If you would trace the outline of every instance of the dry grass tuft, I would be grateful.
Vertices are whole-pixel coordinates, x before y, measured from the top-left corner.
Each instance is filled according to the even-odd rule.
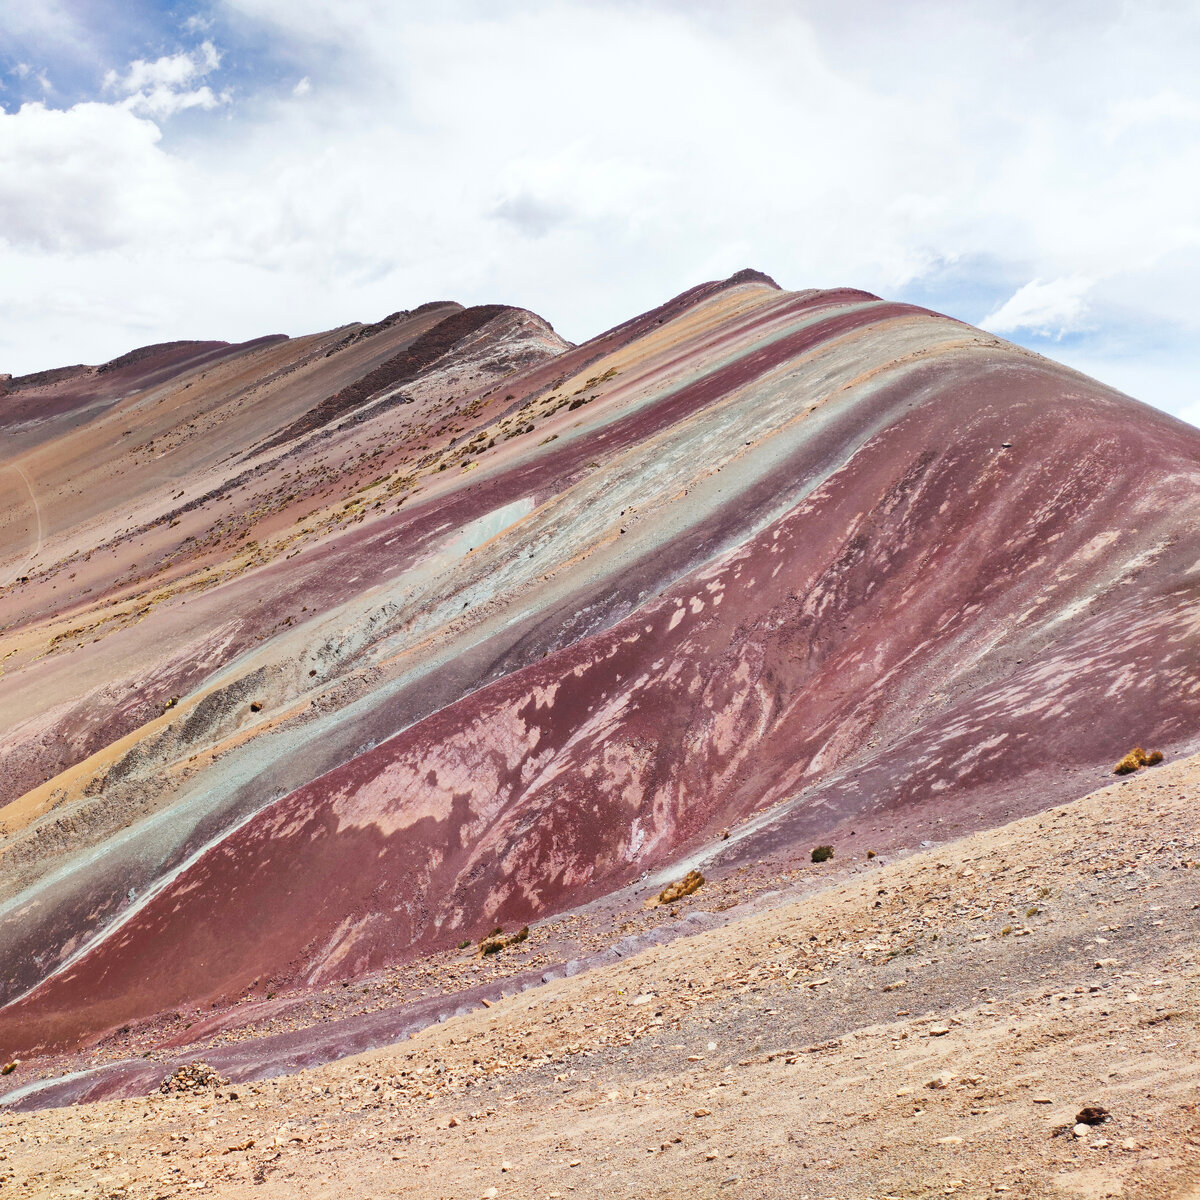
[[[1117,775],[1130,775],[1145,766],[1155,765],[1163,761],[1163,755],[1161,751],[1155,750],[1149,753],[1140,747],[1135,747],[1116,763],[1112,772]]]
[[[521,943],[527,940],[530,934],[528,924],[514,934],[505,936],[501,928],[496,929],[479,943],[479,953],[483,956],[494,955],[505,949]]]
[[[682,878],[673,882],[661,891],[653,902],[653,906],[672,903],[694,893],[704,884],[705,880],[701,872],[697,870],[691,870]]]

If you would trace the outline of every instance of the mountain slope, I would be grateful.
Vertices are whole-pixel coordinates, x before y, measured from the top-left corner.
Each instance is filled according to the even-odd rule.
[[[1091,790],[1135,741],[1176,753],[1194,745],[1200,699],[1199,432],[1057,365],[940,315],[850,290],[789,293],[753,271],[701,288],[574,349],[528,312],[431,306],[388,323],[254,348],[203,372],[122,401],[87,428],[9,461],[50,497],[38,570],[4,594],[4,849],[2,1047],[63,1046],[182,1005],[227,1006],[271,989],[316,987],[605,896],[636,907],[641,876],[698,862],[716,879],[771,858],[801,860],[816,841],[883,851],[997,822]],[[115,494],[76,498],[82,471],[102,472]]]

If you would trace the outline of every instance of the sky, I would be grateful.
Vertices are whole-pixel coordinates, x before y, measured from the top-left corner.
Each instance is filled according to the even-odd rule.
[[[944,311],[1068,363],[1196,425],[1200,416],[1200,1],[757,0],[0,0],[0,370],[19,374],[74,362],[102,362],[136,345],[179,338],[239,339],[328,328],[438,299],[519,304],[540,313],[570,340],[583,340],[695,284],[753,265],[791,289],[848,285]]]

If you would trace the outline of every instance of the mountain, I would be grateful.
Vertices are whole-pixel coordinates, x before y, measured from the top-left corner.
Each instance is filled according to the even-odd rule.
[[[695,289],[578,347],[524,309],[439,303],[306,338],[154,346],[107,364],[10,380],[0,398],[0,580],[0,831],[0,1046],[7,1056],[178,1044],[180,1011],[202,1010],[210,1028],[247,1029],[284,1004],[556,914],[587,911],[620,928],[668,881],[698,867],[711,887],[816,872],[811,848],[828,843],[846,869],[1005,823],[1096,790],[1135,743],[1177,756],[1200,748],[1200,432],[1053,362],[948,317],[851,289],[789,292],[755,271]],[[306,1062],[346,1052],[313,1041]]]

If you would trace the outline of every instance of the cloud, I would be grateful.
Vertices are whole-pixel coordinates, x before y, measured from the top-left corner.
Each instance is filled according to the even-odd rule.
[[[1151,95],[1141,95],[1115,100],[1109,106],[1110,121],[1109,138],[1114,139],[1132,130],[1144,133],[1147,127],[1182,124],[1186,125],[1200,123],[1200,100],[1182,95],[1176,90],[1160,90]]]
[[[31,79],[38,84],[44,95],[51,93],[54,89],[44,68],[38,72],[29,63],[19,62],[12,69],[11,74],[15,76],[22,81],[27,81]]]
[[[529,193],[523,193],[504,198],[491,212],[497,219],[507,222],[518,231],[535,238],[542,237],[570,216],[567,210],[552,203],[548,203]]]
[[[84,254],[145,241],[152,243],[172,222],[169,215],[185,200],[184,171],[158,145],[161,135],[158,126],[121,106],[90,102],[59,111],[38,102],[23,105],[16,113],[0,113],[0,246],[56,254]],[[12,263],[1,274],[12,280]]]
[[[1200,333],[1200,141],[1190,114],[1200,110],[1200,13],[1186,4],[1062,6],[991,8],[925,0],[909,5],[746,0],[745,5],[614,0],[577,5],[546,0],[213,0],[197,7],[199,45],[176,49],[177,16],[95,95],[71,108],[28,105],[0,120],[0,304],[43,292],[47,278],[95,303],[92,319],[70,327],[110,356],[127,347],[121,308],[155,296],[153,339],[311,330],[449,295],[467,302],[500,300],[532,306],[577,341],[702,279],[754,264],[793,287],[852,285],[925,303],[1032,343],[1055,337],[1076,350],[1121,344],[1124,386],[1147,399],[1184,393],[1163,386],[1171,370],[1184,380]],[[0,325],[0,369],[38,369],[64,357],[32,317],[26,326]]]
[[[1068,333],[1079,332],[1087,328],[1085,298],[1092,286],[1091,280],[1076,277],[1058,279],[1044,283],[1036,279],[1019,288],[1011,297],[980,322],[983,327],[996,333],[1013,334],[1023,331],[1057,339]]]
[[[212,42],[206,40],[193,50],[160,57],[153,61],[139,59],[132,62],[123,76],[111,69],[104,78],[104,90],[122,93],[127,97],[124,104],[132,111],[161,119],[191,108],[212,109],[229,100],[228,94],[218,96],[209,85],[198,83],[220,66],[221,55]]]

